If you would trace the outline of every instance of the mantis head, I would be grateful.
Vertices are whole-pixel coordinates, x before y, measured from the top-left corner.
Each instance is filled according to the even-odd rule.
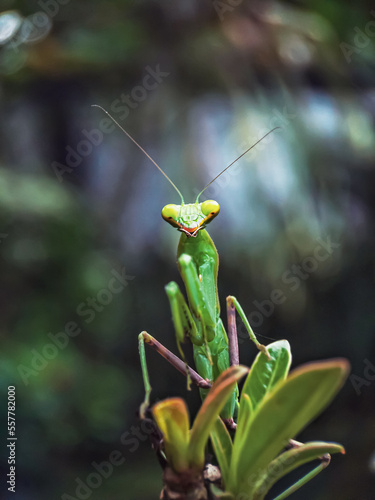
[[[166,205],[162,210],[161,214],[164,220],[180,231],[185,233],[189,237],[195,237],[200,229],[202,229],[218,215],[220,211],[220,206],[215,200],[207,200],[201,203],[197,202],[190,204],[183,204],[179,205],[171,204]]]

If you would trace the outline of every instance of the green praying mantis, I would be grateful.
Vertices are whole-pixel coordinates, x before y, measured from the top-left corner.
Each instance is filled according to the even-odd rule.
[[[250,338],[258,348],[268,356],[267,349],[257,339],[238,300],[233,296],[227,297],[228,334],[225,329],[221,318],[217,284],[218,268],[218,255],[215,245],[205,228],[220,212],[220,205],[212,199],[199,203],[200,196],[214,181],[267,136],[279,127],[272,129],[224,169],[201,190],[194,203],[185,204],[184,199],[180,191],[162,169],[148,154],[103,107],[95,105],[104,111],[150,160],[171,184],[181,198],[181,205],[169,204],[162,209],[161,214],[164,220],[181,232],[177,253],[178,268],[185,286],[188,305],[176,282],[171,282],[165,287],[170,305],[178,349],[182,359],[173,354],[148,333],[144,331],[139,335],[139,350],[145,390],[145,399],[140,408],[140,415],[143,419],[150,404],[151,386],[146,363],[145,344],[151,346],[178,370],[187,376],[189,386],[192,380],[199,388],[203,400],[212,383],[230,366],[239,364],[238,344],[235,315],[237,311],[245,326]],[[238,408],[238,390],[236,386],[220,415],[229,427],[234,427]],[[187,365],[181,345],[187,337],[192,342],[194,361],[197,372]]]
[[[180,191],[160,167],[104,108],[97,106],[103,110],[154,164],[175,189],[181,199],[181,205],[169,204],[162,209],[162,218],[181,232],[177,253],[177,265],[186,289],[187,302],[175,281],[165,287],[170,305],[180,358],[174,354],[144,330],[138,337],[140,358],[146,396],[140,407],[140,417],[145,420],[151,412],[156,425],[154,447],[163,466],[163,490],[160,498],[167,500],[208,499],[233,500],[241,498],[263,500],[275,483],[301,465],[318,460],[319,464],[274,499],[283,500],[309,481],[327,466],[333,453],[345,453],[344,447],[336,443],[317,442],[301,443],[293,439],[328,404],[340,388],[349,372],[349,365],[346,360],[336,359],[307,364],[289,374],[291,355],[289,343],[284,340],[274,342],[266,347],[258,341],[237,299],[232,296],[226,297],[228,326],[226,331],[220,316],[217,282],[218,270],[218,255],[214,244],[205,228],[220,212],[220,205],[214,200],[199,201],[200,196],[216,179],[275,129],[270,131],[223,170],[199,193],[194,203],[186,204]],[[183,374],[187,376],[188,388],[192,381],[199,387],[203,402],[191,429],[186,404],[181,398],[170,398],[155,404],[149,413],[151,387],[146,361],[145,344],[152,347]],[[239,358],[236,325],[236,312],[240,316],[251,339],[260,351],[250,369],[239,365]],[[209,438],[219,467],[219,475],[215,480],[204,476],[205,452]],[[186,337],[192,341],[196,371],[187,364],[182,347]],[[247,373],[240,400],[237,382]]]

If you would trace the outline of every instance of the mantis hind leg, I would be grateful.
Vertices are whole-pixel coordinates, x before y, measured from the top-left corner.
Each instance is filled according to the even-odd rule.
[[[173,366],[184,375],[188,375],[192,382],[202,389],[209,389],[212,385],[200,376],[197,372],[190,367],[183,361],[165,347],[147,332],[144,331],[139,334],[138,339],[139,352],[143,379],[145,390],[145,397],[143,402],[140,407],[140,418],[144,420],[146,412],[150,405],[150,396],[152,388],[150,382],[146,360],[145,345],[146,343],[148,345],[161,355]]]
[[[319,457],[320,464],[315,467],[292,485],[277,496],[274,500],[283,500],[299,489],[316,476],[330,464],[331,458],[331,454],[327,453]],[[289,440],[289,448],[300,448],[304,444],[294,440]]]
[[[283,500],[299,489],[312,479],[328,466],[330,462],[330,455],[322,457],[321,464],[317,466],[311,471],[304,476],[281,494],[274,498],[274,500]]]
[[[150,399],[150,395],[152,388],[150,383],[147,365],[145,350],[144,346],[145,340],[145,335],[148,335],[147,332],[141,332],[138,337],[138,344],[141,367],[144,384],[145,392],[145,396],[144,400],[139,409],[140,417],[142,420],[145,419],[145,415],[147,410],[150,405],[149,403]]]
[[[231,365],[239,363],[238,346],[238,342],[235,315],[236,310],[243,322],[248,333],[250,338],[261,352],[263,352],[270,360],[270,356],[268,352],[266,347],[257,340],[255,333],[254,333],[242,308],[237,299],[233,296],[227,296],[228,333],[229,348],[230,362]]]
[[[228,296],[226,300],[227,304],[228,335],[229,365],[231,366],[239,364],[239,355],[238,340],[236,322],[236,311],[242,319],[251,339],[262,353],[263,352],[270,360],[270,357],[266,347],[258,341],[250,325],[242,308],[236,298],[232,296]],[[236,419],[238,413],[239,405],[237,396],[234,400],[234,408],[233,413]],[[237,390],[237,394],[238,396],[238,388]]]

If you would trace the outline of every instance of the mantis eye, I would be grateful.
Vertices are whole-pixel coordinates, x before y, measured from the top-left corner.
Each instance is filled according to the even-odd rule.
[[[216,201],[212,200],[205,200],[201,205],[201,209],[203,214],[210,217],[210,219],[216,216],[220,211],[220,207],[219,205]]]
[[[176,225],[176,221],[179,215],[180,209],[180,205],[169,204],[163,207],[161,214],[164,220],[168,222],[173,225]]]

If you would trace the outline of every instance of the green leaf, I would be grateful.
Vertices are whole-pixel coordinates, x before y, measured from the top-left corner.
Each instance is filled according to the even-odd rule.
[[[210,434],[212,444],[221,472],[224,484],[228,482],[230,468],[230,464],[233,446],[231,437],[225,425],[220,417],[217,417],[213,427]]]
[[[267,466],[287,444],[296,435],[327,406],[342,385],[349,372],[349,363],[342,359],[307,364],[297,369],[284,381],[280,381],[271,393],[264,398],[244,436],[241,442],[235,442],[233,446],[229,491],[237,494],[242,492],[251,496],[256,487],[258,482],[262,477]]]
[[[261,403],[264,398],[275,386],[280,380],[284,380],[288,374],[291,362],[291,354],[289,342],[285,340],[279,340],[267,346],[267,350],[270,356],[270,360],[263,352],[258,353],[257,357],[252,365],[241,392],[241,396],[248,395],[252,405],[253,410],[256,410],[257,406]],[[241,400],[240,402],[240,412],[241,410]]]
[[[267,346],[267,350],[269,354],[269,359],[263,352],[259,352],[251,367],[241,392],[240,405],[238,417],[238,424],[234,441],[236,447],[240,446],[243,435],[251,424],[251,420],[260,404],[280,380],[285,380],[288,374],[291,362],[291,354],[289,342],[285,340],[279,340]]]
[[[212,496],[215,500],[235,500],[235,499],[231,493],[225,492],[223,491],[215,485],[214,484],[210,484],[210,489]]]
[[[164,439],[165,452],[170,466],[177,472],[181,472],[189,468],[188,456],[189,436],[189,416],[186,404],[181,398],[171,398],[162,401],[153,406],[152,411],[155,420],[159,428],[163,435]]]
[[[215,485],[214,484],[210,484],[210,489],[212,497],[216,500],[235,500],[235,499],[231,493],[225,492],[223,491]]]
[[[258,485],[254,494],[254,500],[262,500],[274,484],[283,477],[302,465],[308,462],[318,459],[327,454],[341,453],[345,453],[344,447],[336,443],[316,442],[310,442],[291,449],[283,453],[273,460],[267,467],[266,472]],[[321,471],[329,464],[329,460],[322,464]],[[307,478],[308,474],[301,479]],[[299,485],[300,488],[305,482]]]
[[[234,388],[238,380],[248,373],[248,368],[240,365],[230,367],[219,376],[210,389],[195,419],[191,432],[189,448],[189,459],[190,465],[194,468],[203,468],[204,464],[204,450],[211,431],[215,423],[217,418]]]
[[[241,405],[237,423],[237,427],[235,435],[234,441],[241,442],[242,438],[245,433],[247,428],[250,423],[251,417],[253,413],[253,410],[250,398],[247,394],[241,394]]]

